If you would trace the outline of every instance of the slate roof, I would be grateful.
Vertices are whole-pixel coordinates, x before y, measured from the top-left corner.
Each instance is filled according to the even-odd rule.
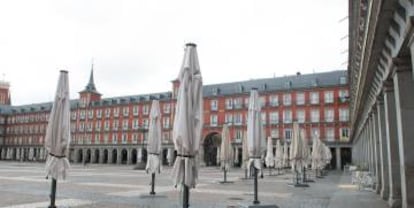
[[[346,84],[340,84],[340,77],[347,77],[347,71],[342,70],[328,72],[308,74],[270,78],[258,79],[236,82],[205,85],[203,88],[204,97],[245,93],[247,93],[253,88],[257,88],[259,92],[301,89],[306,89],[320,87],[340,86]],[[112,97],[110,98],[104,98],[97,102],[92,103],[92,106],[108,106],[120,104],[135,103],[145,102],[150,100],[157,99],[161,101],[166,100],[170,100],[172,96],[172,92],[162,92],[158,93],[144,94],[139,95]],[[44,103],[40,103],[17,106],[0,105],[0,115],[6,115],[18,113],[37,112],[43,111],[48,112],[52,109],[52,102],[46,102]],[[71,109],[76,109],[79,105],[79,99],[74,99],[70,101]]]

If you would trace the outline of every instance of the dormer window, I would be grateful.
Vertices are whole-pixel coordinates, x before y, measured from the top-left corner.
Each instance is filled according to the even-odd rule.
[[[347,84],[347,80],[346,76],[341,76],[339,79],[339,84],[343,85]]]
[[[284,83],[284,87],[287,89],[290,89],[292,86],[292,81],[287,81]]]

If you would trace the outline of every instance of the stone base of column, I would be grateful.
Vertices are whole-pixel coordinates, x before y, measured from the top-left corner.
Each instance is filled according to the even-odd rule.
[[[381,184],[377,184],[376,187],[376,194],[381,194]]]
[[[402,204],[401,201],[401,199],[396,199],[390,198],[388,201],[388,205],[392,208],[400,208]]]

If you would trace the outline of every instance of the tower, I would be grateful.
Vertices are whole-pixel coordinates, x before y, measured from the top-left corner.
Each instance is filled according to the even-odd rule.
[[[11,98],[9,89],[10,85],[9,82],[4,81],[0,81],[0,105],[11,105]]]
[[[94,81],[93,68],[93,64],[92,64],[90,77],[89,80],[88,84],[86,85],[85,89],[79,92],[80,95],[81,107],[85,107],[89,105],[90,105],[91,102],[98,101],[101,99],[102,94],[99,93],[96,89]]]

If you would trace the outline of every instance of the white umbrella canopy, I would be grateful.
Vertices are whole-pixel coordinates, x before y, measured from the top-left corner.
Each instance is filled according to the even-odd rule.
[[[45,137],[45,147],[49,154],[47,157],[45,170],[46,169],[47,176],[50,176],[54,179],[65,179],[70,166],[69,162],[67,158],[69,148],[70,140],[70,106],[68,72],[66,71],[61,71],[59,79],[56,93],[55,98],[52,109],[50,114]]]
[[[174,155],[173,149],[169,148],[168,147],[167,154],[167,160],[170,165],[173,163]]]
[[[184,58],[181,70],[178,77],[180,85],[178,92],[176,105],[174,125],[173,128],[173,139],[175,148],[177,151],[177,157],[172,172],[174,184],[183,184],[191,188],[195,187],[198,176],[198,165],[195,158],[199,150],[203,120],[203,106],[202,83],[202,78],[197,55],[196,46],[195,44],[187,44],[186,46]]]
[[[331,162],[332,156],[330,148],[324,144],[324,160],[326,164],[329,164]]]
[[[275,163],[275,167],[278,168],[283,168],[283,151],[282,147],[280,143],[280,142],[279,138],[276,142],[276,146]],[[286,146],[287,148],[287,145]]]
[[[265,163],[267,167],[274,167],[275,165],[275,160],[273,152],[273,141],[271,137],[268,137],[267,140],[267,148],[266,152]]]
[[[244,132],[242,144],[242,168],[247,169],[248,169],[248,164],[249,158],[248,151],[247,134],[247,132]]]
[[[248,168],[252,165],[257,169],[261,170],[261,157],[264,152],[265,148],[265,142],[264,137],[263,139],[264,134],[261,117],[261,107],[259,101],[259,96],[257,90],[253,89],[250,95],[249,102],[247,126],[247,141],[248,147],[249,159]]]
[[[297,122],[294,122],[293,125],[293,130],[292,134],[293,134],[292,140],[290,146],[290,153],[289,158],[291,163],[292,171],[296,171],[301,170],[302,164],[303,155],[303,151],[302,149],[303,147],[302,140],[300,137],[300,135],[299,126]]]
[[[302,129],[300,131],[300,136],[302,147],[302,157],[301,164],[302,162],[302,167],[307,167],[310,161],[310,152],[309,147],[306,140],[304,136],[305,136],[305,131],[306,130]]]
[[[285,138],[283,149],[283,153],[282,166],[284,167],[288,167],[289,163],[289,153],[288,155],[289,151],[288,148],[289,148],[286,140]]]
[[[225,123],[223,126],[222,132],[220,154],[220,164],[222,169],[226,171],[228,171],[230,168],[231,163],[233,158],[232,149],[230,141],[230,133],[227,125]]]
[[[319,163],[321,158],[320,149],[320,143],[319,139],[315,135],[313,139],[312,150],[312,159],[311,168],[314,170],[318,169]]]
[[[156,172],[160,173],[161,169],[160,155],[161,155],[161,114],[160,110],[159,101],[157,100],[153,100],[152,102],[151,109],[149,117],[148,143],[147,146],[148,158],[146,166],[146,172],[149,173],[156,173]]]

